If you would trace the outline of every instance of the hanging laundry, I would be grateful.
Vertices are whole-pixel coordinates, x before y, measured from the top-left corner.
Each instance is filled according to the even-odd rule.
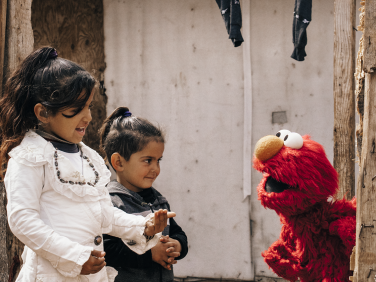
[[[293,23],[293,35],[294,51],[290,57],[298,61],[304,61],[304,57],[307,56],[305,51],[305,47],[307,44],[307,33],[306,29],[311,21],[312,7],[312,0],[295,0],[294,18]]]
[[[216,0],[221,12],[223,18],[225,22],[226,28],[229,35],[229,39],[231,39],[235,47],[237,47],[241,45],[243,41],[244,41],[240,30],[242,26],[242,21],[240,4],[239,0]]]

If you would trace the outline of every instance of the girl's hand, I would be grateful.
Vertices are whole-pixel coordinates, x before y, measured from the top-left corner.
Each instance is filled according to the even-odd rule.
[[[95,274],[96,273],[100,271],[106,264],[104,256],[105,256],[105,252],[97,251],[98,250],[93,250],[91,253],[91,255],[88,261],[87,261],[83,264],[82,269],[80,274],[83,275]]]
[[[164,229],[167,225],[167,219],[170,218],[174,217],[177,215],[173,212],[169,212],[166,210],[159,210],[154,213],[154,218],[151,220],[146,222],[146,226],[144,232],[145,236],[153,236],[158,233],[163,231]]]

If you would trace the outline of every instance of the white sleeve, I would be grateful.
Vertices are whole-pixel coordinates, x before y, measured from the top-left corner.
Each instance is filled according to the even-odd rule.
[[[143,235],[146,224],[147,221],[154,217],[153,213],[149,214],[146,218],[141,215],[135,215],[129,214],[113,206],[114,214],[112,225],[112,230],[108,233],[109,235],[121,238],[124,243],[133,251],[139,255],[144,253],[153,247],[158,243],[161,236],[162,232],[156,234],[153,238],[149,240]]]
[[[74,277],[80,274],[83,264],[88,260],[93,249],[92,247],[84,246],[56,233],[52,228],[44,223],[40,217],[40,201],[44,180],[44,170],[43,166],[29,166],[18,163],[11,158],[8,163],[7,171],[4,181],[6,189],[8,202],[7,206],[8,222],[11,230],[16,237],[38,255],[50,261],[53,267],[57,269],[62,275],[69,277]]]

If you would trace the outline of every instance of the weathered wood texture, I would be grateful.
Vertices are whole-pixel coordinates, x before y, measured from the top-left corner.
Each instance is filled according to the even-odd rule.
[[[6,37],[5,41],[4,62],[3,74],[6,79],[9,76],[26,56],[33,50],[33,35],[31,25],[31,4],[32,0],[12,0],[7,3]],[[7,225],[6,235],[7,237],[7,251],[9,275],[9,281],[15,281],[20,269],[20,263],[22,263],[21,256],[23,249],[23,245],[12,233]]]
[[[356,85],[355,89],[356,103],[356,107],[359,117],[359,122],[356,127],[357,149],[357,155],[360,163],[361,157],[362,146],[363,130],[363,126],[364,104],[364,85],[365,73],[363,68],[364,54],[364,43],[365,39],[364,34],[365,21],[364,23],[365,15],[365,1],[363,0],[360,3],[361,5],[359,17],[359,24],[357,28],[358,31],[362,32],[362,36],[359,41],[359,45],[357,57],[356,62],[356,67],[354,76],[355,76]]]
[[[92,110],[93,119],[88,128],[83,142],[95,150],[99,150],[99,141],[98,130],[106,116],[106,108],[107,98],[103,86],[105,65],[104,58],[103,8],[102,0],[85,1],[81,0],[60,0],[54,1],[34,0],[32,7],[32,24],[34,33],[35,49],[47,45],[57,49],[59,56],[76,62],[81,65],[93,75],[100,83],[100,87],[95,90],[94,106]]]
[[[4,54],[5,46],[5,42],[6,24],[7,4],[7,0],[0,0],[0,98],[2,94],[3,76]]]
[[[369,1],[365,1],[365,20],[366,26],[364,32],[364,58],[363,69],[367,72],[371,72],[375,71],[376,67],[376,29],[372,27],[376,27],[376,5],[375,1],[367,0]]]
[[[357,189],[357,216],[356,220],[357,224],[356,240],[356,259],[354,275],[354,281],[373,281],[376,274],[376,229],[374,228],[376,224],[376,135],[376,111],[374,110],[376,106],[376,97],[375,93],[376,85],[376,73],[365,74],[364,105],[362,153],[361,158]],[[374,270],[370,276],[370,269]]]
[[[354,85],[355,57],[355,32],[356,0],[335,0],[334,34],[334,159],[333,163],[335,168],[339,174],[339,185],[340,189],[337,195],[338,198],[343,198],[344,196],[348,199],[352,198],[355,194],[355,112]]]
[[[0,181],[0,281],[8,281],[9,277],[8,274],[8,262],[6,238],[7,228],[6,207],[6,200],[4,183]]]
[[[8,264],[7,247],[6,238],[7,230],[6,207],[6,202],[5,189],[3,183],[4,182],[0,182],[0,281],[8,281],[9,278],[8,273]],[[0,0],[0,97],[2,96],[3,74],[4,59],[5,41],[6,22],[7,6],[7,0]]]
[[[28,54],[32,52],[34,43],[31,25],[31,4],[32,0],[11,0],[13,1],[8,1],[7,16],[6,38],[5,45],[4,68],[4,73],[5,77],[9,77],[9,75],[22,61]]]

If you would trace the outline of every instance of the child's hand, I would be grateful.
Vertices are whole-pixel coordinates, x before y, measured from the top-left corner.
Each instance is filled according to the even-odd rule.
[[[160,241],[164,243],[166,247],[166,252],[169,258],[168,261],[168,263],[172,264],[176,264],[178,262],[173,258],[179,257],[182,249],[181,245],[179,241],[171,238],[168,236],[164,236],[166,237],[161,237]]]
[[[171,257],[168,251],[166,250],[170,247],[164,243],[169,240],[169,236],[163,236],[160,238],[160,242],[157,243],[151,250],[152,256],[152,260],[165,268],[169,270],[171,270],[171,265],[177,263],[174,259],[174,257]],[[180,253],[176,253],[178,254],[176,257],[180,255]]]
[[[106,264],[104,256],[105,256],[105,252],[94,250],[91,253],[91,255],[88,261],[87,261],[83,264],[82,269],[80,274],[83,275],[95,274],[96,273],[100,271]]]
[[[167,210],[159,210],[154,213],[154,217],[153,220],[149,221],[146,222],[146,226],[144,232],[145,236],[152,236],[160,232],[162,232],[167,225],[167,219],[173,217],[177,215],[173,212],[167,212]]]

